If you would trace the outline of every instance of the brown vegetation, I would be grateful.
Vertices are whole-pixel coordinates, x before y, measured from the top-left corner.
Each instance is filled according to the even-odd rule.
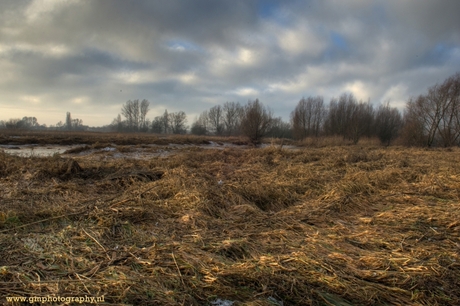
[[[4,130],[0,132],[0,145],[16,145],[37,144],[46,145],[50,144],[63,145],[67,145],[84,144],[88,145],[103,144],[106,146],[110,144],[119,145],[140,145],[153,144],[157,145],[180,144],[190,144],[197,145],[210,143],[210,141],[232,143],[241,145],[250,143],[245,137],[238,137],[234,136],[230,137],[208,136],[184,135],[164,135],[140,133],[111,133],[89,132],[68,132],[64,131],[60,132],[54,131],[16,131]]]
[[[0,292],[2,296],[65,296],[104,295],[107,304],[162,305],[209,305],[218,299],[235,301],[234,305],[320,305],[460,305],[460,212],[458,208],[460,184],[460,156],[458,148],[431,150],[368,146],[346,146],[287,150],[274,146],[262,149],[241,149],[209,150],[189,148],[173,156],[143,160],[119,160],[107,158],[102,161],[80,157],[23,158],[0,153]],[[111,142],[119,136],[108,136],[107,142]]]

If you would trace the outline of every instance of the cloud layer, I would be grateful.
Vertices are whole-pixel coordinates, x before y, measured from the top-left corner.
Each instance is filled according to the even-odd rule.
[[[432,1],[369,1],[349,0],[301,1],[243,0],[224,1],[204,0],[182,1],[156,1],[7,0],[0,2],[0,120],[26,116],[36,116],[40,123],[53,124],[64,119],[67,110],[87,124],[100,126],[109,123],[120,111],[121,105],[129,99],[148,99],[151,103],[150,118],[162,113],[166,107],[170,111],[184,110],[189,116],[189,122],[202,111],[227,101],[245,101],[258,98],[286,120],[302,96],[321,95],[327,100],[344,92],[353,92],[358,98],[376,103],[390,100],[392,105],[402,108],[409,97],[425,92],[426,88],[456,73],[460,64],[460,2],[456,0]]]

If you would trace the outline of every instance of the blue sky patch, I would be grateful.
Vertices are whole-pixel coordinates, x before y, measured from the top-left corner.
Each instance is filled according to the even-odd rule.
[[[334,48],[337,48],[344,51],[348,49],[348,44],[344,36],[336,32],[332,32],[331,34],[331,38],[333,43]]]
[[[169,48],[178,51],[201,51],[201,48],[197,45],[185,40],[175,39],[167,42],[168,49]]]

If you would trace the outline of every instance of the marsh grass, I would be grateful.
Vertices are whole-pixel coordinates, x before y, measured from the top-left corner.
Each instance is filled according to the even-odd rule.
[[[121,146],[126,145],[141,145],[154,144],[159,145],[178,144],[203,145],[211,142],[230,143],[237,145],[248,145],[249,143],[247,139],[243,137],[196,136],[194,135],[164,135],[145,133],[113,133],[91,132],[47,131],[13,131],[3,130],[0,134],[0,144],[5,145],[49,144],[60,145],[70,145],[83,144],[97,149],[112,144]]]
[[[331,146],[288,150],[276,145],[261,149],[211,149],[189,148],[169,157],[144,160],[119,159],[96,160],[77,155],[66,157],[23,158],[0,153],[0,291],[2,296],[47,296],[105,295],[106,304],[163,305],[207,305],[218,299],[235,301],[235,305],[273,305],[277,300],[286,305],[460,305],[460,211],[458,206],[460,191],[460,152],[459,148],[431,150],[395,147],[383,148],[371,145]]]

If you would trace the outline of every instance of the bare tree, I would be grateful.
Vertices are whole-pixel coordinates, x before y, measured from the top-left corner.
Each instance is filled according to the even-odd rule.
[[[137,99],[133,101],[132,102],[132,106],[133,114],[132,112],[133,118],[133,129],[134,131],[138,131],[139,130],[140,116],[140,109],[139,100]]]
[[[313,136],[318,137],[320,131],[321,125],[324,119],[325,111],[323,99],[320,95],[316,97],[308,97],[307,99],[303,98],[301,99],[295,109],[291,114],[291,122],[293,129],[294,136],[298,139],[303,139],[309,136]]]
[[[257,99],[254,101],[248,101],[248,102],[244,109],[241,121],[241,130],[244,135],[248,137],[251,143],[258,145],[263,137],[264,137],[269,130],[273,122],[273,118],[272,111],[266,107]]]
[[[128,100],[122,107],[121,111],[122,115],[126,118],[126,124],[129,131],[138,131],[140,130],[145,132],[149,129],[146,120],[146,116],[149,110],[149,106],[150,102],[144,98],[140,103],[138,99],[135,100]]]
[[[149,106],[150,102],[148,100],[144,99],[143,99],[140,104],[140,130],[144,132],[147,132],[149,124],[147,122],[146,116],[149,110]]]
[[[239,128],[243,111],[243,107],[237,102],[226,102],[223,106],[223,123],[225,127],[225,134],[230,136],[231,135],[237,135],[239,132]]]
[[[67,130],[70,130],[68,131],[72,130],[72,121],[71,114],[72,113],[68,112],[66,114],[66,126]]]
[[[357,102],[352,94],[342,94],[338,99],[334,98],[330,101],[329,105],[328,114],[325,120],[324,127],[326,134],[331,135],[336,135],[343,136],[345,139],[347,136],[347,128],[351,120],[351,116],[355,110]]]
[[[123,122],[119,113],[117,117],[113,119],[112,124],[111,122],[110,127],[112,131],[121,132],[123,131]]]
[[[284,122],[281,117],[277,117],[279,118],[273,118],[271,126],[266,135],[267,137],[280,138],[292,138],[292,131],[291,124],[287,122]]]
[[[220,105],[216,105],[211,108],[208,113],[208,119],[210,130],[216,135],[222,135],[224,131],[224,125],[223,120],[224,122],[223,114],[223,110],[221,106]]]
[[[163,132],[164,134],[168,134],[170,129],[170,123],[171,119],[170,115],[169,115],[167,110],[165,108],[165,111],[162,118],[162,121],[161,121],[163,125]]]
[[[84,129],[83,124],[83,120],[81,119],[75,118],[77,119],[72,119],[71,126],[72,126],[72,130],[82,130]]]
[[[457,74],[449,78],[437,88],[436,96],[440,100],[444,106],[442,110],[442,117],[438,127],[439,135],[442,145],[446,147],[455,145],[460,143],[460,73]]]
[[[129,100],[122,106],[121,113],[126,119],[126,122],[128,130],[131,131],[135,130],[136,121],[135,114],[134,106],[134,102],[130,100]]]
[[[22,128],[29,129],[33,129],[39,127],[39,125],[36,117],[23,117],[21,121],[21,124]]]
[[[191,133],[195,135],[206,135],[208,132],[208,113],[207,111],[203,111],[199,116],[192,125],[191,129]]]
[[[163,121],[163,116],[158,116],[154,118],[151,124],[151,132],[154,133],[159,134],[163,133],[163,126],[164,128]]]
[[[371,135],[374,117],[374,112],[373,107],[370,101],[366,102],[361,101],[352,107],[347,108],[352,112],[348,115],[350,119],[346,127],[346,135],[348,139],[352,140],[354,144],[358,143],[359,139],[364,136],[369,136]]]
[[[427,142],[425,133],[424,124],[423,120],[418,115],[415,111],[415,107],[412,107],[412,103],[413,99],[409,99],[409,100],[406,104],[406,108],[404,112],[403,118],[403,122],[400,134],[401,138],[406,145],[413,146],[424,146]]]
[[[5,127],[8,129],[20,129],[21,127],[21,119],[17,118],[11,118],[5,123]]]
[[[386,103],[380,106],[376,113],[375,118],[375,132],[381,143],[387,146],[398,136],[398,133],[402,125],[402,117],[400,113],[397,108],[391,108],[388,101]]]
[[[404,134],[406,138],[406,142],[414,138],[412,134],[416,131],[409,132],[407,124],[417,127],[422,130],[416,132],[423,136],[418,139],[424,141],[423,145],[430,147],[435,145],[450,146],[455,144],[459,144],[460,138],[460,74],[459,73],[447,79],[441,84],[437,84],[429,88],[427,95],[421,95],[416,98],[412,98],[407,102],[406,107]]]
[[[373,131],[372,128],[373,124],[374,112],[373,107],[370,101],[366,102],[358,102],[352,94],[342,94],[337,101],[335,98],[330,101],[328,112],[324,124],[324,129],[327,135],[337,135],[341,136],[345,139],[350,139],[356,144],[362,136],[371,136]]]
[[[64,123],[61,121],[60,121],[55,125],[56,129],[63,129],[64,127]]]
[[[171,113],[169,115],[171,126],[171,130],[173,134],[185,134],[187,129],[186,122],[187,121],[185,112],[181,111],[173,113]]]

